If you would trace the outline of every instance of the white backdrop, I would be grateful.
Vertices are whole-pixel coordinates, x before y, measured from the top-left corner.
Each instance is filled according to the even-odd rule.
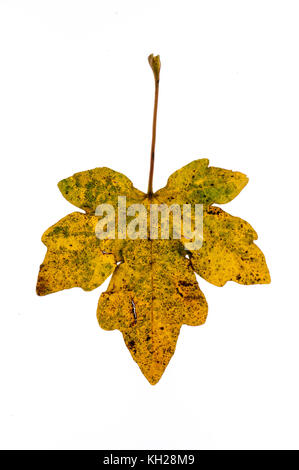
[[[179,449],[298,448],[298,362],[299,344],[297,216],[299,128],[298,2],[289,0],[211,0],[207,1],[73,0],[0,0],[0,129],[2,222],[1,227],[0,406],[0,448],[43,449]],[[146,57],[152,52],[160,55],[162,60],[154,188],[163,187],[170,173],[196,158],[208,157],[212,165],[244,172],[251,178],[246,189],[224,209],[250,222],[259,234],[258,244],[265,254],[272,277],[270,286],[241,286],[231,282],[219,289],[198,279],[209,305],[209,315],[204,327],[182,327],[176,352],[160,382],[154,387],[148,384],[129,354],[118,331],[108,332],[99,329],[96,318],[97,300],[109,282],[89,293],[75,289],[39,298],[35,293],[36,278],[46,250],[40,239],[44,230],[74,209],[61,195],[56,185],[58,181],[76,172],[100,166],[108,166],[126,174],[140,190],[147,190],[153,98],[153,78]]]

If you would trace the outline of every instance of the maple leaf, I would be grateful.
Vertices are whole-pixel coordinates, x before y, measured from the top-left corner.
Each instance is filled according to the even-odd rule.
[[[78,173],[59,182],[58,187],[67,200],[85,212],[73,212],[48,229],[41,239],[47,247],[47,252],[39,273],[37,285],[37,295],[43,295],[74,287],[89,291],[98,287],[112,274],[107,291],[101,294],[98,305],[97,316],[100,326],[107,330],[119,329],[131,354],[150,383],[155,384],[159,381],[169,361],[174,353],[180,329],[183,324],[194,326],[203,324],[207,316],[207,302],[198,285],[194,271],[208,281],[217,286],[223,286],[228,280],[244,284],[270,283],[270,277],[264,256],[254,242],[257,236],[251,226],[240,218],[232,216],[212,204],[224,204],[235,198],[248,182],[248,178],[242,173],[211,167],[207,159],[196,160],[171,175],[165,187],[153,194],[152,186],[160,63],[158,57],[150,56],[149,60],[154,72],[156,86],[149,185],[147,194],[137,190],[126,176],[107,168],[98,168]],[[148,231],[146,239],[99,239],[96,235],[96,228],[99,218],[96,214],[96,208],[101,204],[110,204],[117,211],[119,196],[125,196],[127,207],[132,204],[143,204],[149,214],[151,204],[203,204],[203,243],[200,249],[186,250],[186,239],[153,239]]]

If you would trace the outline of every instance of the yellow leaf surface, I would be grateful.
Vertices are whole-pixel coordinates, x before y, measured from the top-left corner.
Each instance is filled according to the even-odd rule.
[[[180,204],[188,203],[195,204],[202,204],[209,205],[215,203],[222,204],[227,203],[236,197],[248,182],[247,176],[241,173],[214,167],[209,167],[209,159],[200,159],[192,162],[178,170],[170,176],[165,187],[156,193],[156,197],[160,200],[169,203],[174,202]]]
[[[193,251],[191,257],[192,266],[197,274],[214,285],[218,286],[222,286],[228,281],[234,281],[241,284],[265,284],[270,283],[270,276],[263,253],[254,242],[257,238],[257,234],[249,224],[240,218],[232,216],[219,208],[214,207],[210,207],[204,212],[203,235],[203,244],[201,249]]]
[[[174,352],[181,325],[200,325],[204,323],[207,315],[207,305],[204,296],[200,290],[193,272],[183,250],[180,242],[168,240],[136,240],[127,242],[123,254],[124,262],[118,266],[110,282],[108,290],[102,294],[99,301],[97,314],[99,323],[102,328],[109,330],[118,329],[122,332],[127,346],[141,370],[151,384],[155,384],[160,378]]]
[[[107,168],[99,168],[79,173],[60,182],[59,189],[67,200],[87,212],[70,214],[46,231],[42,239],[48,249],[38,277],[37,294],[42,295],[73,287],[80,287],[87,291],[97,287],[113,272],[107,291],[101,295],[98,306],[97,315],[101,327],[107,330],[119,329],[131,354],[150,383],[155,384],[159,380],[175,350],[177,340],[182,324],[199,325],[204,324],[207,314],[207,304],[195,278],[194,271],[213,284],[221,287],[229,280],[244,284],[266,283],[271,281],[263,254],[253,242],[258,237],[251,226],[241,219],[232,216],[211,204],[226,203],[235,198],[247,183],[247,177],[241,173],[208,166],[208,160],[202,158],[187,165],[170,176],[165,188],[158,190],[151,199],[135,188],[126,176]],[[203,244],[201,249],[191,251],[188,258],[184,240],[152,240],[148,229],[146,239],[111,239],[99,240],[94,233],[98,218],[95,214],[96,207],[103,203],[117,207],[118,196],[126,196],[128,205],[141,202],[149,212],[150,203],[167,204],[204,204]]]
[[[43,264],[41,265],[37,284],[37,295],[43,295],[74,287],[80,287],[88,291],[94,289],[103,283],[108,276],[112,273],[116,265],[116,261],[113,254],[103,254],[101,248],[100,241],[95,235],[95,228],[98,218],[77,212],[70,214],[48,229],[43,235],[42,240],[48,249]]]
[[[126,196],[129,204],[136,202],[145,197],[144,193],[134,188],[132,182],[125,175],[105,167],[76,173],[71,177],[61,180],[58,184],[59,189],[65,198],[74,205],[88,212],[94,212],[97,206],[101,204],[107,203],[117,207],[118,196]]]

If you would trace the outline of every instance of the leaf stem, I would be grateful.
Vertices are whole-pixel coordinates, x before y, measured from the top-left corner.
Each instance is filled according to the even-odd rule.
[[[152,53],[148,58],[149,63],[153,71],[155,82],[155,90],[154,107],[153,116],[152,135],[152,139],[150,161],[150,168],[148,186],[148,195],[150,199],[153,194],[153,180],[154,166],[155,154],[156,132],[157,116],[158,102],[159,90],[160,70],[161,66],[160,59],[160,55],[154,57]]]

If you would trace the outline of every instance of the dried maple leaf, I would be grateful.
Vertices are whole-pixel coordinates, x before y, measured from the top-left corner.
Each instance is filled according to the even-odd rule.
[[[41,239],[47,247],[45,259],[40,269],[37,285],[37,295],[43,295],[74,287],[80,287],[87,291],[97,288],[113,273],[108,289],[99,298],[97,316],[100,326],[107,330],[119,329],[122,333],[127,346],[141,370],[151,384],[158,382],[175,350],[177,340],[182,324],[196,326],[204,323],[207,316],[207,303],[198,285],[194,271],[216,286],[223,286],[228,280],[244,284],[270,283],[270,277],[263,254],[253,242],[258,236],[248,223],[225,212],[212,204],[224,204],[236,197],[249,180],[241,173],[208,166],[208,159],[199,159],[185,166],[170,176],[165,188],[153,193],[152,188],[160,64],[159,57],[150,56],[149,60],[154,72],[156,86],[149,185],[147,194],[136,189],[127,177],[108,168],[99,168],[78,173],[71,177],[63,180],[57,186],[67,200],[86,212],[72,212],[46,231]],[[117,213],[119,196],[126,196],[126,205],[143,204],[149,213],[151,204],[203,204],[203,243],[201,249],[187,250],[185,238],[156,240],[148,231],[146,239],[98,239],[95,232],[99,218],[95,213],[100,204],[111,204]]]

